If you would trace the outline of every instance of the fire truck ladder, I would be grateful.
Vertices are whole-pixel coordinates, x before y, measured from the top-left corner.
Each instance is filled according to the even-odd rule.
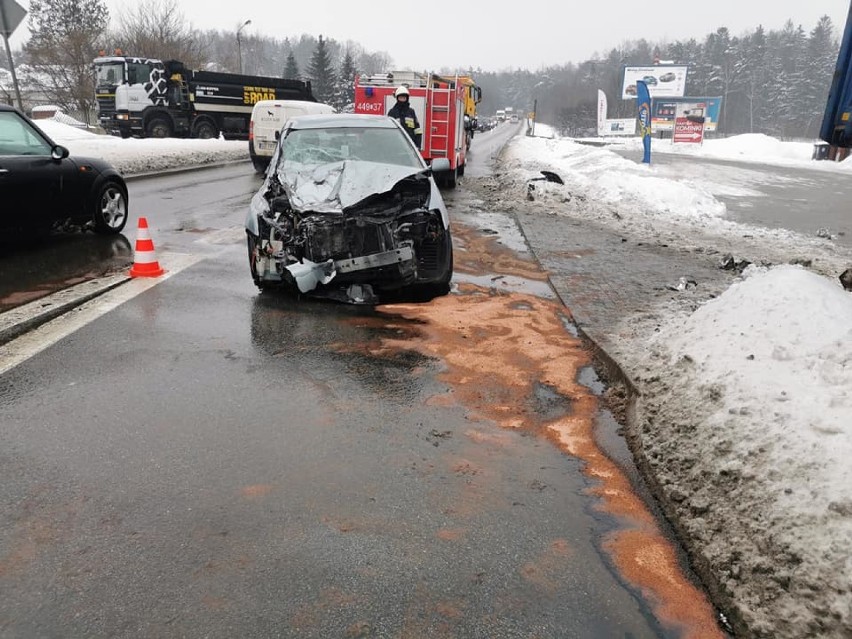
[[[429,94],[428,105],[428,120],[429,131],[427,152],[430,158],[441,157],[448,157],[450,129],[450,110],[452,96],[454,92],[454,83],[437,76],[430,76],[427,88]]]

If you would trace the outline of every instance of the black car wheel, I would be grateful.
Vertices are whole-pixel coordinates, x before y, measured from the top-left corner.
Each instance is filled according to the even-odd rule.
[[[128,201],[126,190],[122,185],[114,181],[109,181],[102,185],[98,191],[93,204],[92,218],[96,232],[106,234],[115,234],[120,232],[124,227],[127,221]]]

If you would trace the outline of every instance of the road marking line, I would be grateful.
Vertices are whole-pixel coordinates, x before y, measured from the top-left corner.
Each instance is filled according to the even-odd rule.
[[[171,277],[203,260],[205,256],[185,254],[170,254],[162,261],[167,274],[157,278],[134,278],[94,299],[83,304],[0,347],[0,376],[20,364],[124,303]]]

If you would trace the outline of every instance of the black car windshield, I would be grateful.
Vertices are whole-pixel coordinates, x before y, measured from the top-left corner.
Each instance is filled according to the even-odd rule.
[[[0,116],[0,156],[28,155],[39,156],[50,155],[52,149],[46,140],[25,120],[13,111],[1,111]]]
[[[279,169],[289,169],[302,170],[307,166],[314,166],[346,160],[384,163],[422,169],[423,165],[417,150],[408,143],[405,132],[395,128],[357,127],[312,129],[291,129],[281,143],[280,153],[277,165]]]

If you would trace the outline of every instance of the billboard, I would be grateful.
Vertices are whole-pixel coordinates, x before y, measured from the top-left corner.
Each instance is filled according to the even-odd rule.
[[[655,65],[643,67],[625,67],[622,89],[622,99],[635,99],[637,92],[637,82],[642,80],[646,84],[652,99],[667,97],[680,97],[685,96],[688,67],[683,65]]]
[[[712,132],[717,130],[723,102],[723,97],[689,97],[685,98],[659,99],[653,101],[652,125],[653,131],[670,131],[674,129],[675,118],[686,115],[683,111],[693,109],[703,109],[704,125],[704,131]]]
[[[602,130],[599,134],[602,136],[632,136],[636,134],[637,124],[637,118],[632,118],[630,119],[606,119]]]

